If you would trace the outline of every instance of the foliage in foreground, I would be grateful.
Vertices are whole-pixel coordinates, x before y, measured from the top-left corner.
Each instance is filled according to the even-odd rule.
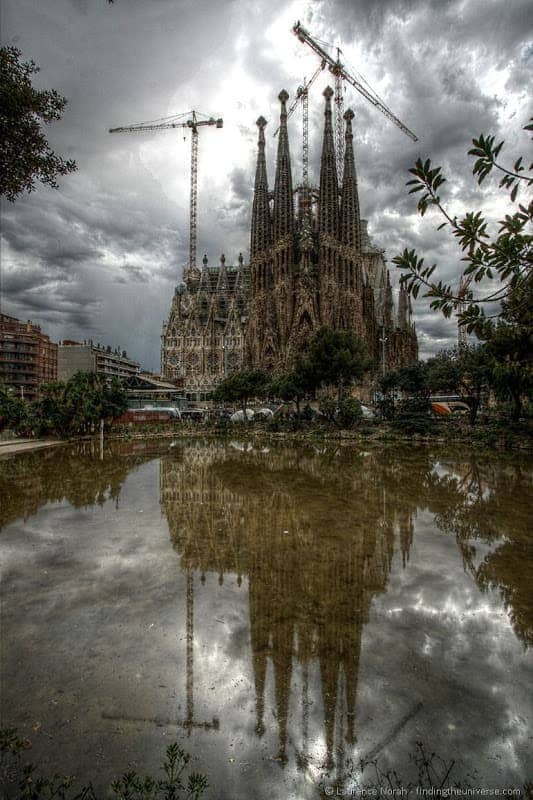
[[[424,162],[420,158],[410,171],[414,178],[409,181],[410,192],[419,193],[418,210],[422,216],[431,207],[435,208],[444,220],[439,227],[448,229],[458,243],[464,265],[459,269],[455,286],[433,276],[439,272],[436,264],[428,266],[414,250],[406,250],[392,260],[402,272],[401,283],[415,298],[422,289],[431,300],[430,307],[448,317],[457,312],[459,323],[485,343],[486,353],[492,360],[491,387],[498,397],[511,400],[513,405],[512,418],[514,422],[520,417],[523,395],[531,394],[533,387],[533,276],[532,272],[533,240],[531,229],[533,218],[533,201],[524,200],[515,207],[519,193],[533,185],[532,164],[527,173],[523,157],[519,157],[511,168],[497,161],[504,142],[496,143],[494,137],[482,135],[475,139],[468,153],[476,158],[472,172],[480,185],[493,170],[500,173],[499,188],[510,192],[510,210],[499,222],[498,232],[491,231],[490,221],[478,211],[470,211],[460,220],[446,209],[440,195],[441,187],[446,181],[439,167],[434,167],[429,158]],[[533,120],[524,130],[533,131]]]
[[[19,738],[15,729],[0,730],[0,787],[3,796],[7,800],[86,800],[98,800],[91,783],[80,788],[75,786],[75,778],[56,773],[50,778],[41,775],[34,764],[24,762],[22,754],[30,745],[27,740]],[[205,776],[197,772],[190,772],[185,775],[190,759],[190,755],[180,747],[177,742],[173,742],[166,748],[166,757],[162,766],[164,777],[141,776],[134,771],[129,771],[111,783],[110,789],[116,800],[197,800],[203,795],[209,784]]]
[[[455,760],[447,761],[436,753],[427,749],[423,742],[417,741],[401,775],[395,770],[384,770],[377,758],[365,758],[356,765],[352,762],[347,763],[350,775],[347,787],[339,783],[322,783],[325,796],[350,794],[356,788],[360,793],[396,795],[406,798],[419,798],[421,788],[433,796],[446,796],[449,789],[469,789],[471,785],[457,779]],[[0,730],[0,789],[5,800],[99,800],[91,784],[77,788],[72,777],[55,774],[50,779],[40,775],[34,765],[23,763],[22,753],[30,747],[28,740],[19,738],[15,729]],[[185,775],[191,757],[174,741],[167,747],[162,769],[165,777],[141,776],[134,771],[127,772],[110,784],[110,794],[117,800],[199,800],[209,786],[207,778],[201,773],[191,772]],[[522,787],[521,797],[533,798],[533,784],[529,782]]]
[[[53,90],[37,90],[32,85],[32,76],[40,70],[33,61],[21,62],[22,53],[15,46],[0,47],[0,194],[12,201],[25,192],[31,192],[35,187],[35,182],[39,181],[53,187],[57,187],[56,176],[68,174],[76,169],[75,161],[63,159],[51,151],[41,126],[60,119],[67,103],[66,99]]]
[[[402,272],[401,280],[406,289],[416,297],[421,289],[425,290],[425,296],[431,298],[430,307],[448,317],[456,311],[461,324],[482,338],[487,338],[491,326],[484,308],[489,307],[493,316],[501,321],[505,320],[505,304],[518,295],[523,310],[531,309],[531,259],[533,238],[530,231],[533,217],[533,202],[512,207],[500,222],[497,234],[491,233],[489,220],[478,211],[470,211],[460,220],[446,209],[440,195],[441,188],[446,181],[439,166],[434,167],[429,158],[424,162],[420,157],[410,172],[414,177],[407,182],[411,193],[419,193],[418,210],[422,216],[431,206],[438,211],[443,221],[439,227],[448,229],[459,245],[464,264],[456,286],[435,279],[437,264],[428,266],[414,250],[406,250],[392,261]],[[469,152],[476,160],[472,171],[480,185],[493,170],[500,172],[499,189],[510,190],[510,203],[515,204],[520,190],[533,185],[532,164],[527,174],[523,157],[519,157],[512,167],[505,167],[497,160],[505,142],[495,143],[494,137],[481,134],[474,142]],[[533,132],[533,120],[524,129]]]

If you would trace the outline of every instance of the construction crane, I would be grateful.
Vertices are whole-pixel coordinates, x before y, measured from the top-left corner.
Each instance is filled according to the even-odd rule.
[[[296,93],[296,98],[290,107],[287,112],[287,119],[291,116],[300,101],[302,104],[302,122],[303,138],[302,161],[302,183],[304,190],[308,190],[308,169],[309,157],[308,144],[309,140],[308,135],[308,97],[309,89],[317,77],[326,66],[326,62],[323,60],[308,82],[304,79],[303,85],[299,86]],[[279,132],[279,126],[274,133],[275,138]]]
[[[135,124],[128,126],[118,127],[109,129],[109,133],[148,131],[187,128],[191,129],[191,161],[190,184],[190,208],[189,231],[189,268],[196,268],[197,218],[197,188],[198,166],[198,129],[202,126],[215,126],[219,128],[223,128],[223,119],[210,117],[193,110],[184,114],[163,118],[149,122]],[[190,117],[184,121],[186,116]],[[200,120],[199,117],[206,117]]]
[[[329,70],[335,76],[335,102],[336,106],[335,131],[337,154],[337,169],[339,177],[341,177],[344,146],[343,131],[343,103],[342,82],[346,81],[350,84],[399,128],[414,141],[418,141],[416,135],[399,120],[382,101],[357,79],[348,72],[340,60],[340,49],[337,47],[337,60],[333,59],[331,55],[325,51],[319,42],[311,36],[309,32],[298,21],[293,27],[293,32],[302,43],[306,44],[320,57],[321,61],[327,65]]]
[[[463,313],[466,307],[467,301],[471,298],[472,294],[469,288],[473,278],[473,274],[461,277],[457,294],[459,301],[457,305],[458,331],[458,344],[459,348],[465,347],[467,343],[467,331],[466,326],[461,324],[459,317],[461,313]]]

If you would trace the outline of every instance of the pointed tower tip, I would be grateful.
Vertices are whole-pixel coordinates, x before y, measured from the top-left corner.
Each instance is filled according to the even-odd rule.
[[[353,119],[355,115],[352,109],[350,108],[344,113],[343,117],[345,120],[350,121]]]
[[[325,100],[330,100],[334,93],[333,89],[329,85],[323,90],[323,96],[327,99]]]
[[[285,104],[289,97],[288,93],[284,88],[280,93],[278,97],[282,104]]]
[[[266,127],[267,123],[266,119],[262,116],[261,116],[256,120],[256,125],[262,130]]]

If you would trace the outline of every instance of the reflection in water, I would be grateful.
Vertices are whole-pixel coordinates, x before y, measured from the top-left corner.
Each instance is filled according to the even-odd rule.
[[[473,455],[468,462],[441,463],[443,473],[435,482],[435,498],[436,524],[444,531],[454,534],[466,567],[482,590],[492,587],[499,588],[516,634],[527,646],[533,644],[533,619],[530,569],[533,559],[533,540],[531,536],[531,511],[527,499],[532,497],[533,482],[531,471],[522,467],[519,461],[505,467],[497,460]],[[478,557],[479,543],[493,545],[482,559]]]
[[[254,448],[250,443],[115,444],[101,453],[90,443],[31,453],[0,461],[1,523],[9,559],[3,620],[12,648],[3,668],[9,690],[8,719],[50,722],[50,730],[68,742],[104,741],[117,769],[122,768],[124,745],[161,752],[160,731],[187,730],[190,748],[214,779],[235,781],[221,797],[274,797],[270,782],[277,780],[278,795],[310,797],[327,766],[342,781],[348,758],[390,757],[394,766],[403,766],[401,748],[416,735],[435,736],[457,751],[502,759],[490,775],[496,781],[504,762],[509,774],[519,775],[526,762],[525,655],[515,636],[526,648],[533,643],[533,602],[529,591],[532,560],[526,499],[531,493],[531,474],[525,458],[467,454],[447,448],[382,448],[364,452],[326,446]],[[287,767],[272,774],[271,755]],[[35,514],[32,524],[20,525],[14,520]],[[27,674],[19,666],[25,659],[33,665]],[[50,675],[59,694],[50,695]],[[38,511],[50,501],[62,505]],[[76,771],[81,755],[72,751]]]
[[[198,570],[204,583],[206,572],[218,573],[220,585],[228,572],[248,579],[251,648],[255,686],[256,734],[264,734],[265,686],[268,659],[272,663],[280,761],[287,760],[287,723],[295,664],[302,666],[300,747],[294,744],[297,763],[304,767],[308,759],[309,670],[315,662],[319,667],[327,766],[344,762],[344,749],[357,741],[356,698],[362,633],[374,597],[386,590],[395,549],[399,548],[404,569],[408,563],[417,509],[432,510],[442,530],[454,532],[466,563],[481,588],[495,583],[501,587],[516,633],[526,644],[531,642],[531,598],[527,599],[527,583],[517,568],[527,547],[525,522],[509,516],[508,495],[527,491],[531,479],[519,469],[502,470],[474,459],[470,463],[438,462],[428,450],[418,450],[399,459],[389,451],[355,454],[344,449],[322,453],[282,448],[271,451],[213,445],[180,449],[161,461],[161,501],[173,540],[188,576],[188,599],[192,610],[193,572]],[[489,553],[477,568],[474,564],[475,550],[471,538],[498,543],[504,536],[504,543]],[[192,704],[192,655],[188,675],[189,700]],[[192,654],[192,615],[188,623],[189,650]]]
[[[47,503],[65,501],[75,508],[102,505],[111,498],[118,503],[121,488],[130,470],[154,457],[154,446],[147,443],[132,444],[116,443],[102,453],[98,444],[93,440],[44,450],[22,453],[16,456],[0,460],[0,528],[18,518],[26,519]]]

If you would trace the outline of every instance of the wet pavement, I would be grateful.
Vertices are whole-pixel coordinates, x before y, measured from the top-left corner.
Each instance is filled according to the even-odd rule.
[[[30,757],[46,769],[72,773],[102,789],[127,768],[156,772],[168,743],[178,738],[211,783],[206,798],[310,798],[361,782],[360,760],[376,760],[382,773],[394,768],[404,783],[414,779],[412,760],[418,742],[453,765],[452,778],[475,787],[520,787],[533,772],[533,735],[531,694],[533,626],[531,510],[532,462],[525,456],[465,452],[461,448],[264,446],[243,442],[116,443],[101,452],[91,444],[20,454],[0,462],[2,581],[2,725],[15,726],[34,743]]]

